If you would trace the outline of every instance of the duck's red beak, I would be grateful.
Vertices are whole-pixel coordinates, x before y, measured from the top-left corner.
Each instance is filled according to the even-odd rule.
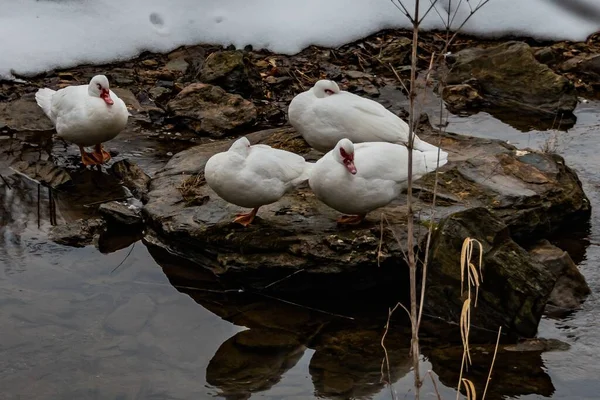
[[[105,102],[105,103],[109,105],[113,105],[114,103],[114,102],[110,96],[110,94],[109,90],[105,89],[102,89],[100,96]]]
[[[347,169],[351,174],[355,175],[357,172],[357,170],[354,164],[354,161],[350,159],[346,158],[345,160],[344,158],[344,164]]]

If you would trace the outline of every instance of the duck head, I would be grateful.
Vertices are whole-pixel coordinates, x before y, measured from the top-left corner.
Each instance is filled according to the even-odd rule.
[[[229,150],[230,151],[239,154],[243,156],[247,156],[250,149],[251,145],[249,141],[246,137],[241,137],[235,141],[231,146]]]
[[[323,98],[339,93],[340,89],[336,82],[329,80],[320,80],[315,83],[312,89],[313,92],[316,98]]]
[[[90,96],[96,97],[100,97],[109,106],[115,104],[110,95],[109,83],[107,77],[104,75],[95,75],[91,80],[88,86],[88,92]]]
[[[353,175],[357,174],[357,170],[354,163],[354,146],[352,142],[348,139],[344,138],[339,141],[333,151],[335,159],[341,164]]]

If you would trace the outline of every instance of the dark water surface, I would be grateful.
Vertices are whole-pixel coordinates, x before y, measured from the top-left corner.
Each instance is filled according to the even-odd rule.
[[[179,262],[150,251],[141,242],[104,255],[93,246],[82,248],[63,247],[47,240],[50,223],[47,190],[7,169],[8,155],[4,152],[0,161],[0,172],[9,180],[12,190],[0,184],[0,399],[268,399],[353,398],[391,399],[392,395],[380,376],[382,322],[368,315],[385,315],[385,306],[370,310],[351,308],[339,312],[355,320],[298,307],[275,300],[252,298],[240,292],[219,293],[217,289],[186,290],[188,280],[202,279]],[[597,209],[600,205],[600,146],[597,137],[600,126],[600,104],[588,103],[579,105],[577,125],[566,133],[536,132],[522,133],[484,113],[467,118],[450,117],[449,131],[508,140],[519,147],[541,148],[549,139],[578,173],[594,208],[589,232],[584,232],[585,240],[568,240],[580,255],[580,267],[593,292],[582,308],[562,320],[543,319],[539,337],[560,339],[570,345],[569,350],[541,353],[518,353],[500,358],[488,398],[555,399],[596,399],[600,397],[600,362],[597,355],[600,344],[599,299],[600,221]],[[443,398],[453,398],[461,354],[454,349],[438,350],[435,346],[424,351],[423,372],[432,368]],[[399,329],[388,338],[394,388],[399,399],[413,398],[407,335]],[[93,181],[96,193],[79,197],[55,193],[58,225],[93,212],[88,203],[114,195],[106,191],[105,178],[92,174],[81,179]],[[162,165],[140,153],[141,165],[152,172]],[[489,349],[474,349],[482,355],[481,373],[486,372],[490,358]],[[422,398],[434,399],[433,387],[427,379]]]

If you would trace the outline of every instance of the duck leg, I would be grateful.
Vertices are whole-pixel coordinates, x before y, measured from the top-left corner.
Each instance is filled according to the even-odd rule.
[[[81,160],[84,166],[95,165],[101,164],[101,162],[96,159],[94,154],[87,153],[83,147],[84,146],[79,146],[79,148],[81,155]]]
[[[94,155],[94,159],[95,158],[101,162],[99,163],[104,163],[108,162],[111,158],[110,154],[106,151],[103,148],[102,144],[100,143],[95,145]]]
[[[366,214],[362,214],[364,215],[345,215],[339,218],[337,221],[338,224],[350,225],[354,225],[358,224],[362,222],[366,216]]]
[[[259,208],[260,207],[255,207],[251,212],[247,213],[242,213],[237,215],[233,222],[238,223],[244,226],[248,226],[254,219],[256,215]]]

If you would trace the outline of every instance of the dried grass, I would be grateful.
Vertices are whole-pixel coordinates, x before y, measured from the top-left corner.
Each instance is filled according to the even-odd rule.
[[[200,191],[200,189],[206,182],[203,171],[197,174],[192,175],[185,179],[183,181],[177,188],[180,192],[187,206],[195,206],[204,204],[207,200],[207,196],[203,196]]]

